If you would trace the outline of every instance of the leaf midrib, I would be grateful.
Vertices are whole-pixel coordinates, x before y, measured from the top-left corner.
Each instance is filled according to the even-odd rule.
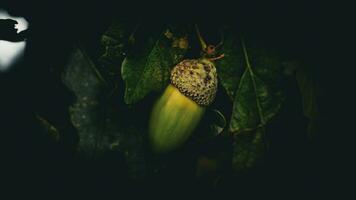
[[[256,103],[258,110],[260,118],[262,124],[265,124],[265,120],[262,113],[262,109],[261,104],[259,100],[259,98],[257,94],[257,87],[255,78],[255,74],[253,73],[252,68],[250,64],[249,59],[247,52],[247,51],[244,40],[242,37],[241,41],[243,50],[246,63],[247,69],[249,71],[253,85],[256,98]]]

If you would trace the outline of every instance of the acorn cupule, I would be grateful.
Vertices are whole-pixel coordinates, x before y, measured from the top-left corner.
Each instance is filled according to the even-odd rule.
[[[166,153],[178,148],[188,140],[199,123],[205,111],[206,107],[212,103],[215,97],[217,89],[217,75],[215,65],[207,59],[190,59],[184,60],[176,65],[171,72],[170,83],[154,105],[150,118],[149,125],[149,136],[152,149],[155,153]]]

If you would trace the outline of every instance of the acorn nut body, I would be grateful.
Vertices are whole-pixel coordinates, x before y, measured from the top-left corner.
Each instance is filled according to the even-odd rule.
[[[157,101],[154,106],[150,117],[149,126],[149,137],[152,148],[155,153],[163,153],[171,151],[177,148],[186,142],[199,123],[205,111],[206,106],[210,105],[213,101],[215,97],[217,89],[217,75],[215,65],[208,59],[203,58],[201,59],[196,59],[184,60],[176,65],[172,70],[170,78],[171,82],[165,90],[162,96]]]

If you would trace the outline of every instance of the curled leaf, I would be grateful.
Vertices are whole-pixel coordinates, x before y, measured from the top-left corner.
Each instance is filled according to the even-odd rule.
[[[214,134],[213,135],[213,136],[217,136],[217,135],[221,134],[226,126],[226,120],[224,116],[219,110],[213,109],[210,112],[210,118],[209,122],[210,133]]]

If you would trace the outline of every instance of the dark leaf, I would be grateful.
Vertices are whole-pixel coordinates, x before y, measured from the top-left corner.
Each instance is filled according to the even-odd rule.
[[[81,152],[85,153],[89,157],[95,156],[96,152],[101,152],[97,149],[105,148],[100,140],[101,138],[103,124],[106,119],[101,117],[101,111],[99,95],[104,86],[96,72],[94,63],[91,60],[84,52],[83,49],[75,48],[72,52],[65,70],[63,77],[64,83],[75,93],[77,101],[70,107],[70,112],[71,120],[75,128],[77,129],[80,139],[79,147]]]
[[[216,136],[222,133],[226,126],[226,120],[224,116],[219,110],[213,109],[214,110],[210,110],[209,114],[209,118],[207,122],[209,125],[209,135]]]
[[[221,52],[224,53],[225,57],[217,61],[216,65],[218,73],[219,80],[221,84],[232,101],[233,101],[235,94],[242,75],[245,70],[245,61],[243,56],[243,52],[241,47],[240,42],[237,38],[237,36],[231,33],[228,33],[224,42],[224,44],[221,49]]]
[[[173,29],[168,28],[157,37],[151,36],[146,40],[141,49],[128,55],[124,60],[122,64],[122,69],[121,73],[126,87],[124,99],[126,104],[133,104],[145,97],[149,93],[153,91],[160,91],[166,87],[168,83],[171,69],[182,59],[188,46],[186,40],[176,37],[174,32],[172,32]]]
[[[103,53],[98,60],[100,65],[100,71],[106,76],[108,80],[112,80],[113,82],[117,82],[117,79],[120,75],[122,62],[125,57],[126,52],[129,45],[128,43],[131,32],[134,30],[134,27],[126,25],[125,23],[118,21],[114,21],[108,29],[103,35],[101,39],[101,43],[103,48]]]
[[[71,120],[78,133],[80,139],[79,146],[79,150],[80,156],[86,159],[97,159],[108,153],[117,152],[119,158],[120,153],[125,155],[131,177],[135,178],[145,174],[144,170],[143,143],[141,131],[139,128],[134,128],[129,124],[121,120],[123,114],[120,111],[116,106],[111,105],[106,96],[101,93],[106,92],[104,84],[98,74],[95,65],[82,49],[75,48],[71,54],[63,76],[63,82],[76,94],[76,102],[70,108],[70,114]]]
[[[296,72],[296,77],[302,97],[303,107],[304,114],[310,119],[313,120],[318,118],[317,99],[317,88],[316,84],[309,74],[305,72],[302,68],[298,68]]]
[[[310,137],[314,136],[315,135],[317,130],[316,127],[316,121],[319,117],[319,113],[317,103],[318,88],[316,83],[311,77],[310,73],[306,73],[308,72],[303,68],[299,66],[296,71],[296,79],[298,83],[302,98],[303,108],[304,115],[309,119],[308,129],[308,133]]]
[[[268,55],[263,55],[256,53],[251,56],[249,55],[244,45],[243,44],[244,55],[246,66],[245,70],[238,84],[238,88],[234,98],[233,111],[229,128],[231,132],[237,133],[243,131],[248,131],[263,126],[276,115],[282,103],[283,99],[282,93],[276,86],[278,82],[279,75],[282,75],[281,70],[281,65],[276,58],[263,58]]]
[[[263,137],[265,133],[263,128],[259,128],[255,130],[250,132],[245,132],[241,134],[235,135],[233,146],[233,155],[232,162],[233,168],[236,172],[240,172],[248,169],[252,167],[260,160],[264,153],[266,147]]]

